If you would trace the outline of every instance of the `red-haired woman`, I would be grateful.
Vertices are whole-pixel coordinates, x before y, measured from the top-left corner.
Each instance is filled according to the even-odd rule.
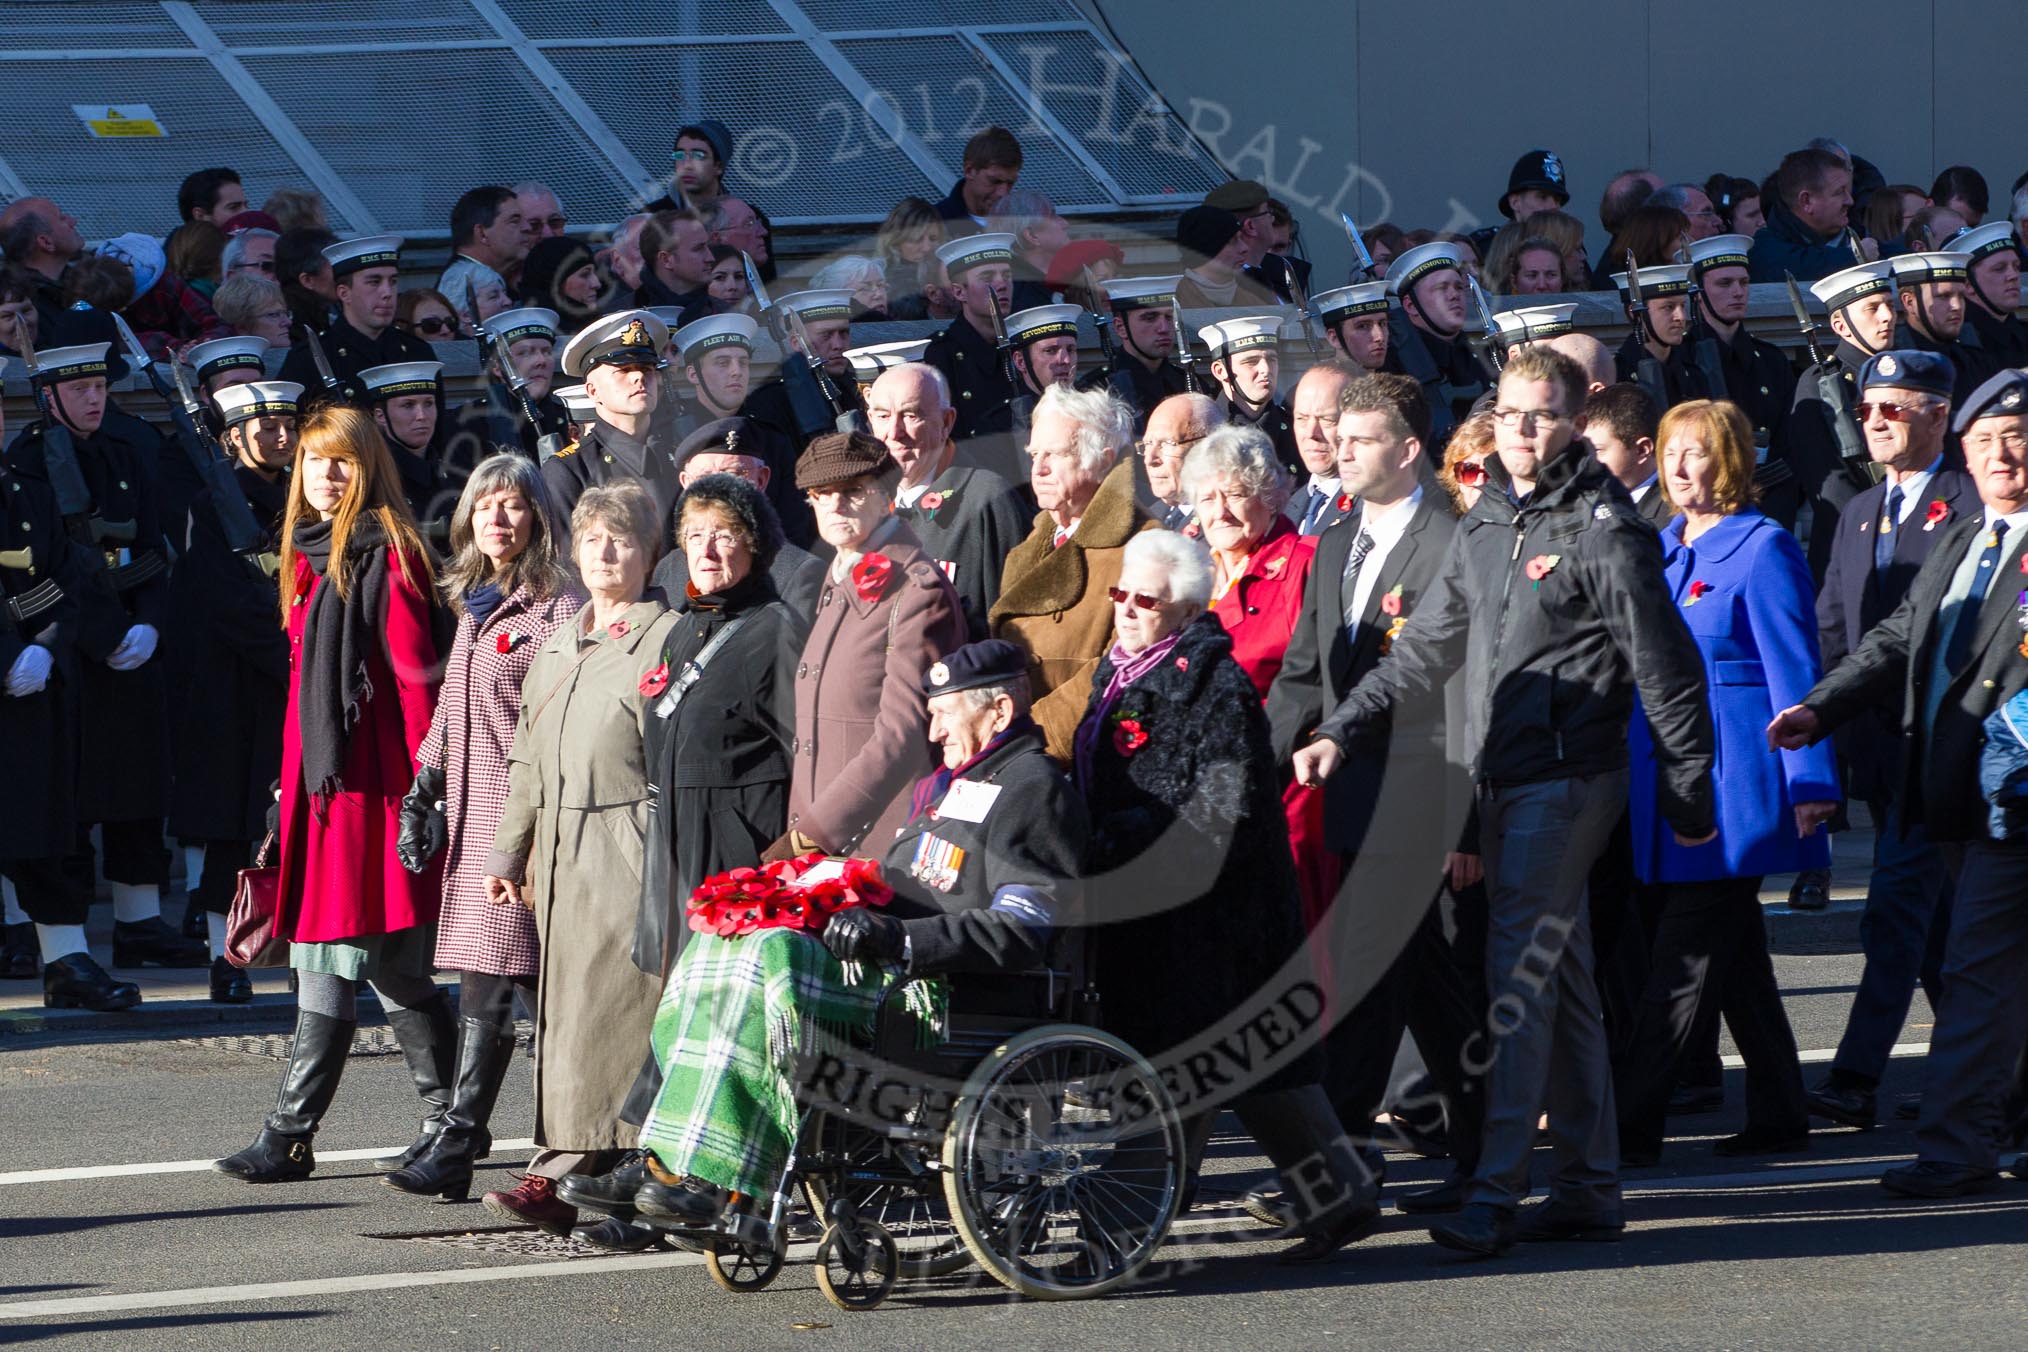
[[[419,876],[406,872],[396,856],[400,801],[415,778],[415,753],[429,729],[440,671],[430,559],[406,503],[390,451],[369,417],[350,407],[326,406],[304,420],[283,523],[279,576],[282,623],[290,638],[291,665],[280,784],[278,934],[291,940],[290,963],[297,973],[299,1009],[294,1043],[275,1108],[250,1147],[215,1164],[219,1171],[256,1183],[299,1181],[314,1170],[311,1140],[335,1093],[352,1042],[358,984],[371,983],[385,1008],[429,1113],[424,1137],[447,1106],[455,1032],[451,1008],[430,977],[440,882],[434,867]]]

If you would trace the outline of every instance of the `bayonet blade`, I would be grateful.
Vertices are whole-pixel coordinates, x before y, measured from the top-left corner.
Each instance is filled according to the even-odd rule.
[[[1355,222],[1347,212],[1339,211],[1339,218],[1354,250],[1360,271],[1362,280],[1371,280],[1375,272],[1375,265],[1371,255]]]

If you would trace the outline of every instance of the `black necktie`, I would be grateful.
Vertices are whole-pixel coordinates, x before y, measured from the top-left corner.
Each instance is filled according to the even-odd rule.
[[[1902,488],[1898,484],[1890,486],[1874,543],[1874,565],[1877,573],[1884,573],[1891,565],[1895,547],[1894,531],[1900,520],[1900,509],[1903,498]]]
[[[1981,553],[1968,596],[1955,614],[1946,651],[1946,670],[1953,677],[1962,672],[1970,659],[1972,644],[1978,628],[1978,615],[2001,561],[2008,524],[2005,519],[1995,521]]]
[[[1371,534],[1362,529],[1349,554],[1341,580],[1341,599],[1343,624],[1349,636],[1355,636],[1359,620],[1355,607],[1356,590],[1360,572],[1367,557],[1376,544]]]

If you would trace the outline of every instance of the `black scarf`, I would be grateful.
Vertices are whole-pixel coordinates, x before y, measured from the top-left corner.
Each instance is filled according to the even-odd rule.
[[[304,787],[321,812],[332,795],[343,791],[342,772],[347,760],[349,737],[374,693],[368,675],[368,654],[382,642],[389,590],[388,540],[378,521],[364,515],[353,524],[346,546],[348,596],[341,598],[326,576],[331,555],[332,527],[329,521],[299,524],[294,531],[294,545],[318,576],[326,579],[312,597],[303,630],[297,710]]]

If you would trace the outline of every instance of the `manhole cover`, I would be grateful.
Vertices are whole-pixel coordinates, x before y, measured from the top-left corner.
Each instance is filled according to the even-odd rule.
[[[289,1056],[293,1037],[293,1032],[283,1031],[263,1034],[252,1033],[176,1039],[177,1045],[283,1060]],[[349,1054],[354,1057],[400,1055],[399,1041],[389,1026],[358,1027]],[[516,1027],[516,1045],[524,1049],[532,1044],[532,1022],[518,1021]]]

